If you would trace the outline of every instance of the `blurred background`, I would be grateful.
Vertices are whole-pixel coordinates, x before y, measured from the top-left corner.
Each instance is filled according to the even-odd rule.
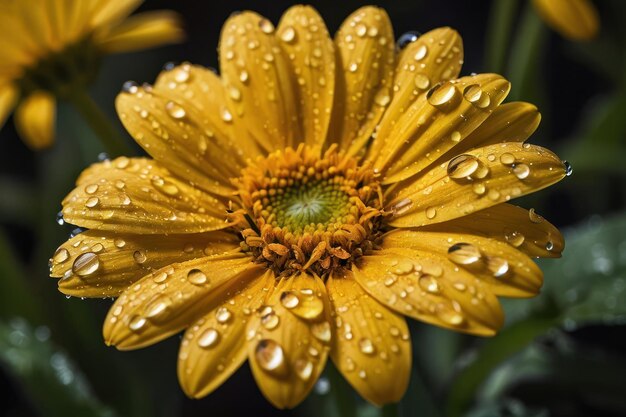
[[[465,56],[464,75],[475,72],[500,72],[514,84],[507,101],[522,100],[537,104],[544,118],[529,142],[548,147],[572,164],[574,173],[559,184],[515,203],[535,210],[564,231],[567,245],[562,259],[540,262],[545,272],[544,291],[536,299],[506,301],[507,325],[499,336],[489,339],[465,336],[411,321],[414,354],[413,376],[405,398],[392,412],[402,416],[569,416],[626,416],[626,160],[626,3],[622,0],[593,0],[601,21],[600,33],[591,41],[577,42],[565,38],[544,25],[528,0],[464,1],[458,0],[377,1],[389,13],[397,37],[408,31],[425,32],[439,26],[454,26],[464,38]],[[74,229],[56,217],[61,202],[82,170],[102,157],[103,147],[74,109],[62,103],[58,109],[57,142],[52,149],[34,154],[18,138],[10,119],[0,133],[0,313],[0,416],[198,416],[203,415],[320,416],[383,416],[391,412],[368,405],[329,367],[306,402],[294,410],[278,411],[263,399],[246,364],[218,390],[203,400],[188,400],[178,386],[175,370],[179,336],[140,351],[120,352],[103,344],[100,327],[112,300],[82,300],[63,296],[56,288],[56,280],[48,277],[48,258]],[[218,68],[216,48],[222,23],[235,10],[252,9],[276,22],[292,1],[234,1],[148,0],[139,10],[172,9],[182,14],[188,35],[187,43],[143,52],[106,57],[91,94],[123,134],[112,104],[124,81],[153,82],[165,62],[187,61]],[[367,3],[356,1],[312,2],[325,19],[332,34],[352,11]]]

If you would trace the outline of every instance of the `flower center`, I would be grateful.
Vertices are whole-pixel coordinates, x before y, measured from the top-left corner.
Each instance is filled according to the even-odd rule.
[[[291,274],[297,271],[310,270],[320,275],[339,267],[344,267],[376,244],[382,219],[382,192],[372,169],[367,166],[360,166],[356,159],[347,157],[332,145],[320,158],[319,153],[308,147],[301,146],[295,150],[291,148],[275,152],[250,164],[236,182],[238,186],[243,208],[234,214],[244,219],[242,233],[244,250],[251,252],[257,261],[265,263],[279,274]]]

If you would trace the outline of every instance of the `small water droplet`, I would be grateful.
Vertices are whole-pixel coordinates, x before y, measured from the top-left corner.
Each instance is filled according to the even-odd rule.
[[[529,176],[530,172],[530,169],[528,165],[522,163],[518,163],[513,165],[513,172],[518,179],[525,179]]]
[[[223,121],[228,122],[226,123],[232,122],[233,118],[232,113],[225,107],[224,106],[221,110],[221,117]]]
[[[428,50],[427,46],[423,44],[424,45],[419,46],[414,56],[415,61],[419,61],[426,57]]]
[[[367,338],[361,338],[359,341],[359,348],[362,353],[368,355],[373,355],[375,352],[375,347],[371,340]]]
[[[290,43],[294,41],[296,37],[296,33],[295,29],[291,26],[286,26],[279,37],[285,42]]]
[[[142,264],[147,260],[147,256],[144,250],[136,250],[133,254],[133,258],[136,263],[138,264]]]
[[[547,241],[545,246],[546,250],[551,251],[554,249],[554,243],[551,241]]]
[[[98,270],[100,266],[100,262],[97,254],[90,252],[86,252],[77,257],[74,262],[72,266],[72,271],[77,275],[83,277],[88,276],[94,273]]]
[[[93,208],[99,204],[99,200],[98,197],[91,197],[86,201],[85,206],[89,208]]]
[[[56,250],[53,256],[53,261],[57,263],[61,263],[67,261],[69,258],[69,251],[62,247]]]
[[[172,118],[177,119],[181,119],[185,117],[186,113],[182,106],[179,105],[172,101],[168,101],[165,106],[166,109],[168,113]]]
[[[274,329],[278,326],[280,322],[280,318],[278,316],[271,307],[267,307],[267,311],[263,311],[263,314],[261,318],[261,323],[266,329],[270,330]]]
[[[174,77],[175,81],[179,83],[183,83],[189,80],[190,74],[189,69],[191,68],[187,65],[183,65],[176,68],[174,73]]]
[[[499,257],[489,257],[487,260],[487,267],[492,273],[495,277],[500,277],[506,274],[509,270],[509,265],[507,261],[503,258]]]
[[[304,381],[308,381],[311,377],[313,373],[314,367],[312,362],[307,359],[299,359],[294,363],[294,367],[297,375]]]
[[[259,22],[259,26],[262,32],[268,34],[270,34],[274,32],[274,26],[268,19],[262,18]]]
[[[283,306],[288,309],[292,309],[296,307],[299,303],[300,301],[298,297],[294,292],[290,291],[285,291],[280,295],[280,300]]]
[[[145,316],[148,318],[153,318],[162,315],[167,309],[171,302],[167,296],[159,296],[154,300],[149,303],[146,307],[145,312]]]
[[[146,324],[147,320],[143,317],[138,315],[134,315],[130,320],[128,326],[131,330],[137,332],[144,328]]]
[[[114,240],[114,245],[118,248],[123,248],[126,244],[126,243],[123,239],[119,238],[118,238]]]
[[[90,194],[94,194],[98,189],[99,188],[97,184],[89,184],[91,185],[87,185],[84,189],[85,193]]]
[[[425,212],[426,216],[428,219],[432,219],[436,217],[437,212],[435,207],[428,207]]]
[[[216,329],[212,328],[208,328],[201,333],[197,340],[198,346],[202,348],[210,348],[216,345],[219,339],[219,333]]]
[[[205,284],[208,280],[208,279],[205,273],[198,269],[193,269],[188,272],[187,277],[187,278],[189,282],[195,285],[201,285]]]
[[[65,222],[63,216],[63,212],[61,211],[59,211],[56,216],[56,223],[61,226],[65,224]]]
[[[326,343],[330,342],[332,335],[330,324],[328,322],[324,321],[325,322],[315,323],[311,325],[311,332],[315,338],[321,341]]]
[[[123,83],[122,90],[124,93],[133,94],[137,93],[139,88],[137,83],[134,81],[127,81]]]
[[[224,307],[221,307],[217,309],[216,314],[216,318],[218,322],[223,324],[228,322],[232,317],[232,313],[231,312],[228,308]]]
[[[572,175],[573,171],[573,167],[572,166],[568,161],[564,160],[565,161],[562,161],[565,168],[565,175],[568,176]]]
[[[481,254],[478,248],[471,244],[467,243],[458,243],[453,245],[448,248],[448,255],[450,259],[454,262],[458,264],[462,264],[466,265],[475,263],[481,259]]]
[[[513,232],[506,233],[505,236],[506,241],[515,247],[518,247],[522,245],[525,239],[524,235],[522,233],[515,231],[511,231]]]
[[[401,35],[398,39],[396,43],[397,50],[401,50],[413,42],[415,42],[421,35],[422,34],[416,31],[410,31]]]
[[[430,85],[430,79],[425,75],[420,73],[415,75],[414,82],[417,88],[423,90],[427,89]]]
[[[515,163],[515,156],[510,153],[506,152],[508,153],[503,153],[500,157],[500,162],[505,165],[513,165],[511,164]]]
[[[176,63],[171,61],[169,61],[164,64],[162,68],[164,72],[165,71],[169,71],[173,70],[176,66]]]
[[[439,292],[440,288],[438,283],[436,279],[430,275],[426,274],[420,276],[418,282],[421,288],[425,291],[429,293],[435,294]]]

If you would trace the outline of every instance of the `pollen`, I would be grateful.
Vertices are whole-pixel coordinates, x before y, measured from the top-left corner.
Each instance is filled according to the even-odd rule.
[[[333,145],[320,157],[318,150],[302,145],[296,149],[287,148],[256,160],[243,170],[242,175],[236,182],[243,208],[234,213],[242,225],[242,247],[253,254],[257,262],[266,264],[279,275],[291,274],[297,271],[311,270],[321,276],[334,269],[346,267],[365,252],[375,247],[382,232],[381,228],[383,216],[381,189],[373,169],[367,165],[359,165],[358,160],[346,156]]]

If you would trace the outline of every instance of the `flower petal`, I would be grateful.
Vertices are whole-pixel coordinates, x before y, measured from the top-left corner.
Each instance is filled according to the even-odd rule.
[[[421,171],[467,136],[480,125],[505,98],[510,88],[510,82],[496,74],[480,74],[446,82],[433,87],[426,95],[420,96],[398,120],[388,136],[382,137],[376,136],[381,142],[381,152],[374,156],[374,167],[385,175],[383,182],[388,184],[403,180]]]
[[[4,124],[8,116],[13,110],[16,104],[18,96],[18,89],[11,84],[2,84],[0,87],[0,129]]]
[[[331,137],[340,144],[340,149],[348,150],[348,155],[353,155],[360,151],[369,139],[391,100],[395,58],[393,29],[388,16],[384,10],[373,6],[367,6],[359,9],[353,13],[344,21],[335,37],[335,44],[338,51],[338,77],[336,81],[336,96],[331,125]]]
[[[296,90],[299,107],[298,116],[303,134],[303,141],[306,145],[321,147],[325,141],[332,112],[335,84],[335,55],[334,46],[324,22],[315,9],[309,6],[297,5],[290,8],[282,17],[277,30],[277,38],[286,56],[290,59],[292,70],[296,78]]]
[[[447,27],[441,27],[433,30],[421,36],[400,52],[399,61],[396,68],[394,83],[394,96],[377,129],[377,135],[368,152],[372,157],[378,154],[384,142],[381,138],[387,138],[394,126],[401,116],[419,96],[425,94],[433,85],[458,77],[463,61],[463,46],[462,39],[456,31]]]
[[[533,211],[529,211],[520,207],[508,204],[499,204],[497,205],[450,221],[424,226],[418,230],[422,231],[460,233],[481,236],[505,242],[531,257],[559,258],[564,248],[564,239],[558,229]]]
[[[212,154],[222,147],[224,151],[233,154],[241,154],[242,159],[255,158],[261,154],[260,149],[248,132],[244,123],[237,115],[227,101],[226,94],[222,81],[214,71],[201,66],[184,63],[178,66],[168,67],[160,73],[154,85],[154,89],[160,91],[166,91],[175,96],[177,102],[184,103],[184,108],[195,107],[194,114],[201,115],[201,121],[206,129],[213,134],[212,140],[207,143],[207,153]],[[216,150],[212,152],[208,150],[208,146],[214,147],[219,144]],[[200,150],[204,149],[204,144],[200,144]],[[203,160],[202,164],[207,164]]]
[[[405,248],[434,253],[445,259],[446,257],[459,267],[466,270],[488,286],[495,295],[510,297],[531,297],[538,294],[543,282],[543,275],[541,270],[529,257],[508,244],[494,239],[468,234],[444,231],[428,232],[419,230],[415,231],[397,229],[385,235],[383,247],[388,249]]]
[[[509,200],[544,188],[562,179],[566,174],[566,168],[559,158],[548,150],[534,145],[517,143],[502,143],[475,149],[435,167],[417,178],[406,181],[410,184],[405,187],[399,187],[388,205],[388,209],[394,212],[389,224],[396,227],[415,227],[442,222],[464,216]]]
[[[596,36],[600,27],[598,13],[593,4],[588,0],[533,0],[533,4],[537,12],[546,22],[551,27],[565,37],[574,40],[590,40]]]
[[[219,49],[222,78],[229,98],[236,112],[245,122],[251,135],[268,151],[293,146],[301,138],[296,111],[295,83],[286,57],[274,35],[275,30],[271,22],[256,13],[247,11],[230,17],[224,25],[222,30]]]
[[[136,9],[140,6],[143,0],[119,0],[114,2],[106,1],[100,1],[92,2],[90,10],[83,7],[81,15],[82,20],[89,19],[92,27],[94,28],[106,25],[114,24],[125,19]],[[80,4],[84,2],[76,2]]]
[[[51,264],[50,276],[59,278],[59,290],[65,294],[80,297],[116,297],[129,286],[152,271],[174,263],[225,252],[239,247],[239,240],[236,235],[219,231],[207,233],[183,235],[141,235],[119,234],[94,230],[88,230],[73,237],[58,248],[50,260]],[[166,275],[155,276],[155,281],[166,278]]]
[[[491,336],[503,325],[503,313],[498,301],[488,287],[464,270],[459,268],[446,258],[434,253],[404,248],[393,248],[380,250],[359,259],[352,268],[355,279],[371,296],[388,307],[400,313],[428,323],[466,333],[484,336]]]
[[[178,375],[181,386],[188,396],[194,398],[200,398],[209,394],[223,383],[227,379],[244,363],[247,358],[245,331],[249,316],[262,305],[267,289],[273,287],[275,278],[272,273],[266,272],[263,276],[250,282],[247,286],[214,308],[210,312],[187,329],[182,341],[178,358]]]
[[[196,233],[226,228],[230,225],[226,221],[226,207],[212,196],[173,176],[155,161],[149,159],[121,157],[111,161],[95,164],[83,172],[77,182],[77,187],[63,200],[63,216],[67,222],[81,227],[125,233],[146,234]]]
[[[158,342],[184,329],[219,304],[231,294],[262,274],[263,269],[259,266],[253,265],[250,257],[240,252],[230,252],[224,254],[209,256],[167,266],[147,275],[125,291],[116,301],[110,309],[104,324],[103,333],[106,345],[115,345],[120,350],[138,349]],[[164,272],[167,276],[163,282],[162,278]]]
[[[114,53],[127,52],[150,48],[161,45],[180,42],[184,39],[184,32],[181,26],[181,20],[179,15],[170,11],[154,11],[143,13],[130,17],[109,31],[97,33],[95,39],[96,44],[104,53]]]
[[[125,127],[141,146],[158,162],[173,173],[192,182],[207,191],[226,196],[232,195],[235,189],[229,178],[238,176],[241,168],[245,165],[244,156],[236,152],[233,140],[218,129],[213,129],[209,119],[218,115],[204,114],[167,90],[151,88],[147,91],[143,88],[136,87],[138,91],[130,93],[121,93],[116,100],[116,108]]]
[[[408,385],[411,367],[411,344],[406,320],[371,297],[354,279],[350,271],[344,274],[331,276],[326,283],[337,334],[331,352],[331,357],[336,366],[359,394],[372,403],[378,406],[399,401],[405,392]]]
[[[15,125],[18,132],[23,140],[31,149],[38,150],[44,149],[52,145],[54,138],[56,107],[55,97],[50,94],[42,91],[38,91],[31,94],[20,102],[15,113],[14,118]]]
[[[303,274],[295,276],[282,278],[257,315],[253,316],[248,325],[248,356],[253,374],[264,396],[277,408],[293,408],[303,400],[313,387],[325,365],[331,339],[331,331],[329,323],[329,307],[324,285],[320,278]]]

